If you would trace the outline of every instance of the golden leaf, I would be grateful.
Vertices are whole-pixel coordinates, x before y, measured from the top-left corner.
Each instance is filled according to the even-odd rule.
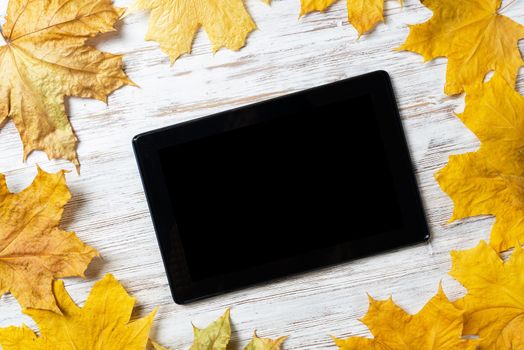
[[[4,175],[0,174],[0,296],[10,291],[24,308],[28,307],[58,311],[52,291],[52,282],[54,278],[73,276],[82,276],[90,261],[99,254],[92,248],[86,245],[77,238],[74,233],[61,230],[58,226],[65,206],[71,196],[65,181],[64,170],[52,175],[38,168],[38,173],[31,185],[19,193],[13,194],[7,188]]]
[[[517,241],[524,242],[524,137],[524,98],[508,85],[499,75],[495,74],[491,80],[480,87],[467,92],[465,112],[457,116],[472,130],[481,141],[480,149],[475,152],[451,156],[447,165],[434,175],[442,188],[454,201],[454,212],[450,221],[478,215],[494,215],[496,220],[491,233],[490,244],[498,251],[506,250],[515,245]]]
[[[83,308],[78,307],[67,293],[62,280],[54,281],[53,289],[61,314],[46,310],[28,309],[23,312],[33,318],[40,329],[40,336],[36,335],[32,330],[25,326],[21,327],[10,327],[0,329],[0,343],[4,350],[19,350],[23,349],[40,350],[92,350],[96,349],[111,350],[145,350],[149,333],[156,310],[146,317],[130,322],[130,319],[135,302],[134,298],[130,297],[119,283],[110,273],[95,284]]]
[[[209,325],[204,329],[200,329],[193,325],[194,337],[193,343],[189,350],[226,350],[227,345],[229,342],[231,334],[230,317],[230,309],[228,308],[223,315]]]
[[[377,24],[384,21],[384,0],[347,0],[348,17],[348,21],[355,27],[359,34],[359,36],[374,29]],[[338,0],[301,0],[301,16],[314,11],[324,11]],[[399,0],[402,6],[403,1]]]
[[[286,336],[280,337],[276,339],[265,338],[261,338],[257,336],[255,331],[253,337],[250,342],[245,348],[244,350],[280,350],[283,343],[287,337]]]
[[[112,6],[110,0],[9,0],[6,21],[1,32],[8,44],[0,47],[0,123],[9,117],[13,120],[21,136],[24,146],[24,161],[33,150],[44,150],[50,158],[62,158],[72,161],[78,168],[79,164],[76,153],[77,139],[72,129],[65,111],[64,100],[65,96],[76,96],[106,101],[108,94],[126,84],[132,84],[122,70],[122,56],[101,52],[86,44],[86,40],[99,34],[113,31],[113,25],[122,15],[123,11]]]
[[[361,321],[369,328],[374,336],[374,339],[359,337],[351,337],[343,340],[334,338],[336,344],[342,350],[362,350],[366,349],[383,350],[427,350],[440,349],[444,350],[455,349],[476,349],[476,340],[462,340],[463,318],[463,312],[456,308],[448,299],[440,286],[438,293],[424,306],[420,312],[414,315],[410,315],[394,303],[391,298],[385,301],[377,301],[370,297],[370,304],[368,312]]]
[[[445,93],[450,95],[462,93],[465,87],[482,83],[487,73],[491,71],[497,71],[510,85],[514,85],[519,68],[524,64],[518,46],[518,41],[524,37],[524,27],[497,12],[503,0],[420,0],[423,4],[433,11],[433,17],[428,21],[421,24],[410,26],[410,33],[405,43],[397,49],[412,51],[423,55],[425,62],[440,56],[448,57],[448,62]]]
[[[247,35],[257,27],[245,8],[243,0],[231,0],[225,1],[209,0],[136,0],[130,11],[147,10],[151,12],[148,31],[145,39],[158,42],[162,50],[169,56],[172,64],[183,54],[190,53],[194,38],[199,28],[203,26],[212,44],[213,53],[224,47],[234,50],[238,50],[244,46]],[[269,0],[264,1],[269,4]]]
[[[495,250],[482,241],[474,248],[469,250],[452,252],[452,266],[450,275],[461,283],[467,290],[466,296],[454,303],[460,308],[464,310],[464,334],[478,334],[480,338],[480,349],[524,349],[524,253],[521,247],[517,246],[508,261],[504,263]]]

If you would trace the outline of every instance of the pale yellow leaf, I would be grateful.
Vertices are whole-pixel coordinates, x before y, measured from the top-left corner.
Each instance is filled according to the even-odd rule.
[[[229,342],[231,334],[230,315],[230,309],[228,308],[223,315],[206,327],[207,328],[201,329],[193,325],[194,336],[194,340],[192,345],[189,350],[225,350]]]
[[[276,339],[262,338],[257,336],[255,331],[253,337],[250,343],[243,350],[280,350],[283,343],[287,337],[283,336]]]
[[[257,27],[246,9],[243,0],[230,0],[226,1],[216,0],[136,0],[131,9],[132,13],[139,10],[147,10],[151,12],[146,40],[158,41],[161,49],[170,57],[172,64],[183,54],[190,53],[194,38],[199,28],[203,27],[212,44],[213,53],[223,47],[233,50],[238,50],[245,45],[247,35]],[[269,0],[264,1],[269,4]]]
[[[230,311],[228,308],[223,315],[204,329],[200,329],[194,326],[193,326],[195,338],[191,347],[190,350],[225,350],[227,347],[230,339],[231,333],[230,319],[229,318]],[[276,339],[262,338],[258,337],[255,332],[253,337],[249,344],[245,348],[245,350],[280,350],[282,344],[287,337],[280,337]],[[155,350],[169,350],[169,349],[153,341],[150,342]]]

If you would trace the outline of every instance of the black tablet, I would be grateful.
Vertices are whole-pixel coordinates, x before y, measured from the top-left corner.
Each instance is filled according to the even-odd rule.
[[[410,158],[390,81],[386,72],[379,71],[141,134],[132,139],[136,156],[174,301],[182,303],[278,277],[340,262],[427,240],[429,234]]]

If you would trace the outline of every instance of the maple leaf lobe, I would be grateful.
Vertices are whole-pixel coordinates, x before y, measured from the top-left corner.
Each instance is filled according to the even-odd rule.
[[[256,28],[256,26],[244,5],[243,0],[218,1],[214,0],[136,0],[131,11],[146,10],[150,11],[149,27],[145,39],[158,42],[161,48],[169,57],[172,64],[183,54],[190,53],[195,35],[201,27],[205,30],[212,44],[212,51],[216,52],[223,47],[233,50],[238,50],[244,46],[248,34]]]

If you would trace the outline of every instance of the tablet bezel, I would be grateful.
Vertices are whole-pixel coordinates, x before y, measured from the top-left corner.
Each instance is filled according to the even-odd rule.
[[[133,146],[151,215],[174,301],[179,304],[229,291],[274,278],[334,264],[412,244],[420,243],[428,240],[430,236],[413,168],[389,76],[385,71],[377,71],[371,73],[302,91],[265,101],[143,133],[133,137]],[[403,229],[386,232],[274,262],[249,268],[238,272],[228,273],[195,282],[191,280],[184,256],[184,251],[177,228],[159,157],[159,150],[182,143],[275,118],[279,118],[293,112],[293,107],[305,98],[310,103],[323,105],[330,102],[336,102],[365,94],[371,96],[385,147],[387,158],[395,185],[399,193],[400,206],[405,224]]]

